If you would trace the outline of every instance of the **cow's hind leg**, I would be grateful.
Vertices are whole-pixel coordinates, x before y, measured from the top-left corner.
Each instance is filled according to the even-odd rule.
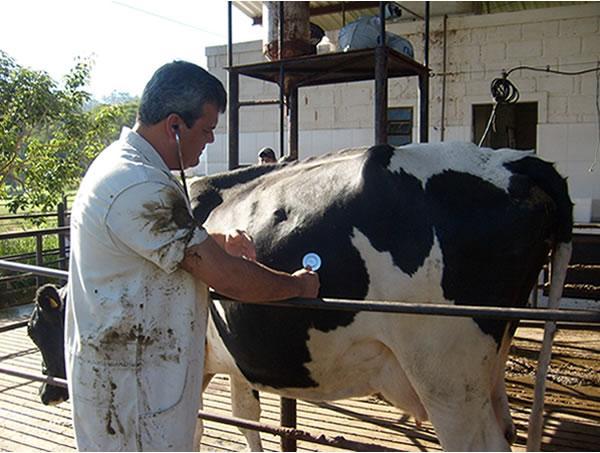
[[[424,398],[424,403],[443,448],[448,451],[510,451],[510,447],[498,422],[492,404],[490,395],[477,395],[458,392],[453,399],[448,398],[444,401],[440,401],[433,398]]]
[[[517,322],[508,324],[502,342],[501,347],[499,351],[494,374],[495,381],[492,385],[492,402],[497,419],[508,443],[511,444],[516,440],[516,429],[510,411],[505,383],[505,370],[511,342],[518,324]]]
[[[426,411],[443,448],[450,451],[509,451],[510,447],[505,437],[504,430],[497,418],[492,398],[497,368],[498,356],[497,345],[491,336],[484,334],[475,322],[459,318],[447,318],[429,317],[428,319],[422,318],[420,325],[423,331],[432,333],[418,342],[409,340],[417,336],[417,332],[411,332],[412,324],[405,323],[404,342],[396,344],[397,356],[402,358],[401,365]]]
[[[393,354],[389,350],[389,356],[380,372],[376,374],[372,387],[378,390],[384,399],[394,406],[411,415],[416,419],[417,426],[428,419],[427,413],[414,389],[401,366]]]
[[[492,396],[492,402],[497,420],[504,434],[504,436],[508,443],[511,444],[516,440],[516,429],[510,411],[504,378],[504,370],[503,368],[500,377],[494,386]]]
[[[258,392],[252,389],[244,379],[235,377],[230,377],[231,394],[232,402],[232,408],[233,416],[259,422],[260,417],[260,405]],[[239,428],[246,439],[250,451],[263,451],[259,431],[245,429]]]

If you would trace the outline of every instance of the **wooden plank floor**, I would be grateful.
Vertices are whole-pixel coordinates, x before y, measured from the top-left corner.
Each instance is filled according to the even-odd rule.
[[[323,403],[298,402],[298,427],[316,434],[322,433],[332,437],[338,436],[399,451],[432,451],[441,450],[430,424],[426,423],[420,428],[416,427],[414,421],[392,407],[374,397]],[[68,402],[52,407],[42,406],[37,394],[39,384],[20,378],[0,374],[0,451],[60,451],[74,450],[74,446]],[[589,381],[583,381],[583,385],[569,385],[568,379],[549,383],[547,415],[542,448],[546,451],[595,451],[600,449],[600,399],[596,377],[593,372]],[[519,434],[513,450],[524,451],[533,377],[530,361],[535,359],[542,331],[521,333],[521,328],[517,334],[516,355],[511,358],[507,380],[511,409]],[[28,339],[24,328],[0,334],[0,361],[2,365],[36,373],[40,372],[40,356],[32,342]],[[236,428],[206,421],[201,450],[208,451],[239,451],[245,449],[244,439]],[[552,363],[553,368],[560,370],[562,365],[577,367],[577,353],[586,356],[600,356],[600,333],[594,333],[591,337],[579,338],[576,342],[558,347]],[[216,376],[204,397],[205,410],[219,414],[230,415],[230,404],[228,383],[226,376]],[[262,413],[261,422],[279,425],[279,397],[261,393]],[[306,442],[298,442],[298,451],[340,451],[333,448]],[[279,438],[262,433],[263,445],[267,451],[279,451]]]

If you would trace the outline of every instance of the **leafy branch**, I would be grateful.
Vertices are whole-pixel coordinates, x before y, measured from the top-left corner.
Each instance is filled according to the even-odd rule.
[[[93,63],[88,59],[78,59],[60,85],[45,72],[22,67],[0,49],[0,194],[12,212],[35,208],[46,210],[53,209],[68,191],[75,189],[89,164],[102,149],[118,137],[120,128],[125,125],[132,126],[137,108],[137,101],[117,105],[97,104],[90,110],[91,96],[85,89],[90,77]]]

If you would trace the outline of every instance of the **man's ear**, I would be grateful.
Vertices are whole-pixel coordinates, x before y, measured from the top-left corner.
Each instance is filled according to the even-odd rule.
[[[172,113],[167,116],[165,125],[167,129],[167,133],[171,139],[176,140],[181,128],[182,120],[180,116],[174,113]]]

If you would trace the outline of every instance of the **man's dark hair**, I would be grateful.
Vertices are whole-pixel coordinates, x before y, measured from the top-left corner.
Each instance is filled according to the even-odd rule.
[[[138,118],[141,124],[148,125],[156,124],[172,113],[178,114],[183,120],[187,127],[192,127],[196,120],[202,116],[205,103],[213,103],[222,114],[225,110],[227,99],[225,90],[221,82],[214,76],[195,64],[183,61],[174,61],[159,67],[145,87],[141,99],[138,114]]]

